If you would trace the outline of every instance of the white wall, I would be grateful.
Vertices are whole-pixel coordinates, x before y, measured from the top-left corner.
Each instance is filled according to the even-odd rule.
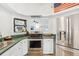
[[[42,25],[41,30],[42,33],[51,33],[56,34],[56,28],[57,30],[56,23],[56,18],[52,17],[45,17],[41,18],[33,18],[30,20],[28,20],[27,24],[28,22],[28,30],[31,31],[30,29],[33,24],[33,22],[34,20],[38,22]],[[47,29],[46,31],[44,26],[48,27],[48,31]]]
[[[28,18],[24,16],[18,14],[14,14],[8,11],[4,8],[1,6],[0,7],[0,31],[3,37],[10,35],[19,34],[25,34],[23,33],[14,33],[13,29],[14,31],[13,26],[14,26],[13,23],[13,19],[16,18],[26,19],[27,21]]]
[[[49,22],[48,24],[49,28],[49,32],[55,34],[56,34],[57,30],[57,22],[56,18],[51,16],[51,17],[48,18]]]
[[[35,20],[39,21],[41,24],[46,24],[48,27],[48,31],[46,32],[51,33],[56,33],[56,22],[55,18],[51,17],[42,18],[40,19],[36,19],[24,16],[25,15],[16,14],[18,13],[9,12],[9,10],[7,10],[1,6],[0,9],[0,31],[3,37],[10,35],[21,34],[25,34],[23,33],[14,33],[13,29],[14,31],[13,26],[14,26],[13,23],[13,19],[16,18],[26,19],[27,21],[27,30],[31,31],[30,30],[30,25],[32,25],[32,21]],[[42,30],[43,32],[45,31],[43,30]]]
[[[7,6],[13,9],[13,10],[21,14],[26,15],[44,15],[45,16],[53,14],[52,13],[51,4],[49,3],[8,3],[5,5],[9,5]]]
[[[11,34],[11,30],[10,29],[11,27],[10,22],[11,24],[10,19],[12,17],[1,8],[0,9],[0,31],[2,35],[2,36],[9,35]],[[7,22],[7,20],[8,20],[8,21]]]

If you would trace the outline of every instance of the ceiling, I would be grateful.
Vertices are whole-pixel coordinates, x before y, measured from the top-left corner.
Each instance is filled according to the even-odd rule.
[[[69,15],[73,13],[79,13],[79,6],[75,8],[71,8],[69,11],[69,9],[55,14],[53,11],[55,10],[52,8],[56,7],[54,5],[54,3],[0,3],[0,6],[4,7],[5,9],[6,10],[10,12],[11,12],[23,15],[28,16],[48,16],[53,15],[51,16],[56,15],[54,16],[58,15],[56,16],[61,15]],[[57,5],[56,4],[56,6],[57,6]]]
[[[52,13],[51,3],[7,3],[6,5],[11,9],[18,13],[25,15],[30,15],[28,16],[33,15],[40,15],[45,16],[52,15],[53,11]]]

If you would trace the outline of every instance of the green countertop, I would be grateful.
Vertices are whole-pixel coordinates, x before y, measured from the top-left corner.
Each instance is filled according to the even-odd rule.
[[[0,44],[3,43],[4,41],[4,45],[5,45],[7,46],[1,47],[1,45],[0,46],[1,48],[0,49],[0,55],[1,55],[9,49],[15,45],[19,42],[24,39],[28,39],[28,36],[24,35],[16,35],[11,37],[13,38],[11,42],[9,42],[10,44],[6,45],[6,44],[5,41],[0,40],[3,42],[0,42]],[[55,35],[54,34],[54,36],[55,36]],[[54,39],[55,39],[55,38],[54,37]]]
[[[2,48],[0,48],[0,56],[2,54],[15,45],[19,42],[24,39],[27,39],[27,37],[22,37],[18,38],[13,38],[12,43],[11,43],[6,46]],[[2,43],[1,41],[0,44]]]

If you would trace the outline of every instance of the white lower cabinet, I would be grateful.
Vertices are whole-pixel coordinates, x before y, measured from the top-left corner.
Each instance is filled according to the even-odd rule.
[[[54,44],[53,39],[43,39],[43,54],[53,54],[54,52]]]
[[[22,54],[24,55],[28,53],[28,40],[26,39],[22,41],[23,45],[22,46],[23,49]]]
[[[4,56],[22,56],[26,54],[27,54],[28,49],[27,40],[28,39],[24,39],[18,43],[8,50],[1,55]]]
[[[22,56],[28,53],[28,39],[24,39],[18,43],[5,52],[1,55],[3,56]],[[53,39],[43,39],[43,45],[42,43],[43,49],[43,54],[50,54],[54,53],[54,43]]]

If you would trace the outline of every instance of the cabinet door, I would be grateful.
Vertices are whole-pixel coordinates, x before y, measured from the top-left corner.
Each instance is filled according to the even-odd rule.
[[[23,51],[22,43],[20,41],[14,48],[13,50],[17,51],[15,52],[14,53],[13,55],[17,56],[21,56]]]
[[[27,39],[24,39],[12,47],[4,53],[3,52],[2,56],[22,56],[26,54],[27,54],[28,50]]]
[[[27,45],[28,47],[27,43],[27,39],[23,39],[23,40],[19,42],[16,46],[17,48],[16,47],[17,54],[18,56],[22,56],[26,54],[27,54],[28,50],[28,49]]]
[[[5,52],[1,55],[6,56],[18,56],[23,55],[21,53],[23,52],[22,45],[22,43],[18,42],[20,43],[18,43]]]
[[[22,41],[22,47],[23,51],[22,54],[24,55],[28,53],[28,42],[27,41],[29,40],[25,39]]]
[[[14,46],[2,54],[2,56],[12,56],[17,55],[17,48]]]
[[[49,54],[54,52],[53,48],[54,50],[54,48],[53,44],[54,46],[53,39],[44,39],[43,42],[43,53],[45,54]]]
[[[8,50],[1,55],[2,56],[11,56],[12,54],[12,49],[10,49]]]

